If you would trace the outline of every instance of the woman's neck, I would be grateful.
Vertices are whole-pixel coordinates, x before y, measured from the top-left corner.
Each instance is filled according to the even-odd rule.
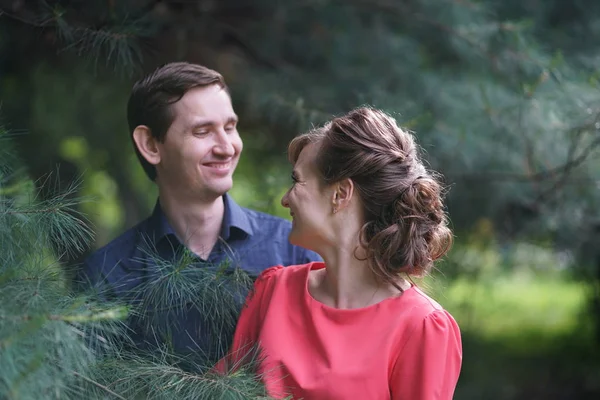
[[[315,271],[309,288],[313,287],[310,293],[319,301],[334,308],[347,309],[363,308],[402,293],[393,284],[380,280],[371,269],[367,260],[363,260],[364,256],[364,251],[357,247],[357,241],[351,245],[339,245],[322,254],[326,267],[325,269]],[[400,277],[396,283],[404,290],[411,286]]]
[[[324,303],[335,308],[348,309],[364,307],[370,305],[378,290],[380,285],[376,280],[367,263],[350,256],[343,255],[333,260],[329,259],[325,259],[326,268],[322,270],[321,276],[318,285],[318,291]]]

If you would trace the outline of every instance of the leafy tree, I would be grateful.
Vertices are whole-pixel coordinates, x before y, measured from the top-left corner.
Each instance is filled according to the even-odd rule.
[[[275,211],[274,201],[285,182],[280,166],[288,139],[299,131],[363,103],[370,103],[396,114],[404,125],[416,131],[434,166],[443,171],[452,185],[450,207],[457,230],[468,230],[482,218],[493,220],[495,230],[505,237],[535,237],[556,242],[568,249],[576,248],[585,226],[599,218],[594,204],[599,200],[594,177],[600,170],[597,153],[600,146],[598,76],[595,66],[600,52],[594,39],[600,17],[600,6],[594,2],[522,1],[415,0],[399,2],[384,0],[320,1],[291,2],[280,0],[200,2],[159,1],[82,2],[40,1],[28,8],[17,2],[3,10],[6,40],[3,51],[14,63],[5,68],[29,69],[14,52],[39,48],[38,36],[58,54],[42,53],[37,60],[51,59],[58,68],[74,68],[72,54],[82,55],[98,72],[98,84],[80,92],[100,92],[107,84],[107,66],[119,75],[138,77],[140,70],[149,70],[162,62],[183,58],[207,64],[223,72],[233,87],[234,99],[247,135],[247,162],[237,175],[258,188],[252,202],[269,211]],[[99,164],[115,179],[125,201],[129,226],[141,216],[134,210],[149,208],[133,188],[142,178],[123,177],[130,160],[111,148],[112,167],[106,162]],[[103,143],[114,143],[121,150],[128,140],[123,115],[112,111],[102,121],[122,121],[103,132],[72,126],[89,143],[95,143],[89,152],[104,151],[98,138],[115,137]],[[109,106],[98,103],[91,108],[91,115]],[[124,111],[124,93],[111,92],[120,97]],[[57,74],[45,77],[55,82]],[[136,190],[148,191],[147,185]]]

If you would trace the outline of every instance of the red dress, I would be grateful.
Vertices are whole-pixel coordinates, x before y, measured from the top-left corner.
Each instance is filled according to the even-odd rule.
[[[309,270],[324,268],[322,261],[308,264],[286,267],[277,266],[267,269],[259,276],[242,312],[235,333],[232,354],[240,354],[252,344],[259,344],[264,359],[260,368],[269,395],[279,398],[292,394],[294,399],[319,400],[379,399],[416,400],[451,399],[458,379],[462,357],[460,331],[454,319],[438,304],[413,285],[401,295],[364,308],[354,309],[338,309],[327,306],[313,299],[307,289]]]

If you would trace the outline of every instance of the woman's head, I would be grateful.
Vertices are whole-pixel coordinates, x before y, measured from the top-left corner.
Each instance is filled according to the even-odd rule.
[[[326,187],[348,180],[354,185],[354,196],[358,195],[362,209],[362,228],[360,232],[360,240],[370,266],[375,274],[385,280],[394,280],[400,272],[419,276],[428,272],[435,261],[447,252],[452,242],[452,233],[448,227],[442,199],[442,188],[434,173],[427,170],[421,160],[413,135],[398,127],[395,120],[383,112],[372,108],[362,107],[334,119],[322,127],[297,137],[289,144],[289,157],[293,165],[297,163],[304,149],[310,146],[316,153],[312,158],[311,162],[321,184]]]

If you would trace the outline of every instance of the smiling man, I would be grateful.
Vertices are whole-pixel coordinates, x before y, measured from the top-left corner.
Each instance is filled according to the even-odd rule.
[[[89,284],[101,287],[108,297],[132,302],[140,295],[138,288],[152,276],[158,260],[173,261],[183,248],[194,253],[193,268],[208,268],[226,262],[231,268],[240,267],[254,277],[269,266],[300,264],[320,259],[316,254],[290,244],[288,238],[291,226],[289,221],[238,206],[227,193],[233,185],[232,176],[238,163],[243,146],[237,127],[238,118],[233,109],[230,94],[222,76],[217,72],[199,65],[180,62],[167,64],[134,84],[128,105],[127,114],[135,151],[147,175],[157,185],[159,196],[152,215],[88,257],[82,269],[83,279]],[[203,316],[189,309],[175,321],[162,321],[177,328],[170,334],[170,343],[176,351],[188,353],[210,351],[202,347]],[[145,332],[140,322],[130,324],[137,345],[158,344],[164,339],[155,333]]]

